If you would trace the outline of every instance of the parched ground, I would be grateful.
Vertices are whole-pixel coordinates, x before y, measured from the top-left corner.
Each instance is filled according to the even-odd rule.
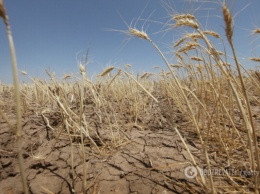
[[[34,110],[27,110],[23,115],[23,135],[24,165],[30,192],[35,194],[39,193],[82,193],[83,180],[85,171],[86,185],[85,190],[89,193],[118,193],[122,194],[133,193],[160,193],[164,194],[171,193],[202,193],[202,189],[195,179],[188,179],[184,174],[185,167],[190,166],[190,158],[182,143],[176,132],[167,125],[166,119],[157,109],[151,109],[152,111],[145,116],[139,124],[131,124],[127,121],[123,123],[122,133],[128,138],[117,137],[117,133],[112,139],[110,130],[100,130],[100,134],[106,145],[100,146],[97,141],[98,148],[90,144],[92,143],[85,139],[85,163],[83,157],[80,142],[77,138],[70,140],[64,133],[58,136],[50,129],[46,126],[46,122],[41,115],[36,115]],[[10,129],[5,121],[0,119],[0,189],[1,193],[23,193],[18,165],[15,140],[15,136]],[[5,102],[1,107],[6,113],[11,123],[15,124],[15,106],[8,106],[13,103],[9,95],[3,96]],[[60,128],[61,119],[59,114],[49,114],[45,117],[48,117],[51,126]],[[193,154],[200,154],[200,149],[193,144],[189,146]],[[93,115],[89,114],[90,125],[97,128],[97,124]],[[181,123],[186,123],[181,117],[175,121]],[[86,109],[91,112],[95,111],[91,105]],[[106,140],[107,133],[109,136]],[[94,119],[92,123],[90,119]]]
[[[77,138],[71,140],[64,134],[58,135],[46,127],[46,123],[40,115],[36,115],[29,111],[23,117],[23,136],[24,166],[30,192],[35,194],[50,193],[82,193],[83,178],[86,177],[86,185],[85,189],[86,193],[94,193],[107,194],[111,193],[129,194],[145,194],[152,193],[156,194],[185,193],[205,193],[197,179],[190,179],[185,176],[184,171],[185,167],[191,166],[191,159],[179,137],[172,127],[167,126],[167,117],[160,113],[158,113],[156,109],[152,109],[149,116],[140,119],[143,121],[138,124],[125,124],[122,132],[127,137],[120,142],[115,134],[114,140],[112,137],[106,139],[106,134],[111,132],[108,130],[100,131],[100,135],[105,142],[106,146],[100,145],[96,142],[98,147],[93,146],[90,141],[85,140],[85,160],[84,160],[80,144]],[[23,193],[17,158],[15,137],[5,121],[1,117],[0,124],[0,191],[4,194],[18,194]],[[174,122],[182,134],[192,154],[197,162],[202,168],[206,166],[202,150],[197,135],[190,130],[190,125],[181,115],[177,108]],[[6,112],[11,123],[15,123],[15,114],[14,106],[8,106],[9,99],[1,108]],[[48,115],[52,126],[62,127],[59,115]],[[225,157],[221,158],[215,158],[215,164],[225,162]],[[221,186],[222,180],[218,180],[216,184]],[[256,118],[260,110],[256,107],[256,113]],[[94,121],[92,127],[96,126]]]
[[[86,162],[85,162],[87,173],[86,182],[89,192],[112,193],[160,193],[164,194],[169,193],[200,193],[199,185],[195,180],[186,178],[184,174],[184,168],[190,165],[189,157],[176,133],[168,130],[157,132],[145,130],[141,130],[134,127],[128,134],[130,139],[110,153],[103,155],[93,155],[87,146],[86,151]],[[37,120],[28,118],[24,123],[23,127],[24,133],[23,140],[24,138],[23,148],[28,151],[24,155],[24,164],[26,171],[26,175],[31,193],[78,193],[81,191],[83,174],[82,153],[80,147],[75,146],[71,147],[69,141],[65,139],[61,140],[52,139],[48,141],[46,138],[46,130],[44,126],[37,122]],[[0,190],[4,193],[23,193],[22,188],[17,161],[17,155],[15,151],[15,137],[11,134],[9,129],[6,124],[1,121],[0,138],[1,153],[0,160],[1,177],[0,180]],[[74,176],[71,164],[72,157],[71,152],[73,148]],[[190,149],[194,152],[201,152],[195,147],[190,145]]]

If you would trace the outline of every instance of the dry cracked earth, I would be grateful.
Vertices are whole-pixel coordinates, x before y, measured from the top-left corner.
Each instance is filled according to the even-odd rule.
[[[189,160],[189,156],[183,147],[181,142],[177,135],[171,131],[156,132],[152,131],[142,131],[136,129],[129,132],[130,140],[126,142],[110,154],[103,156],[91,154],[86,150],[86,159],[85,163],[87,172],[86,178],[87,192],[92,193],[96,191],[100,193],[160,193],[164,194],[171,193],[199,193],[200,188],[194,179],[187,179],[184,174],[184,168],[190,165]],[[23,129],[25,133],[23,147],[27,151],[24,155],[24,164],[26,171],[26,175],[29,187],[31,193],[79,193],[82,189],[83,166],[82,161],[82,153],[80,148],[76,146],[70,147],[70,141],[63,139],[55,140],[57,139],[47,140],[45,127],[36,122],[29,121],[24,123]],[[17,160],[17,155],[14,147],[15,143],[15,137],[11,134],[9,129],[5,123],[1,122],[0,137],[1,152],[0,159],[0,189],[1,193],[23,193]],[[197,148],[190,146],[191,151],[195,152],[199,152]],[[72,168],[72,149],[73,151],[73,171]]]
[[[166,123],[165,117],[153,110],[153,115],[143,123],[144,128],[134,125],[129,125],[124,128],[124,132],[128,138],[111,148],[111,146],[100,146],[98,151],[88,142],[85,143],[85,159],[83,159],[82,151],[80,146],[76,141],[72,143],[66,135],[62,135],[58,138],[47,130],[45,121],[40,115],[30,114],[23,115],[23,137],[24,163],[25,171],[30,193],[37,194],[47,193],[76,194],[83,193],[82,189],[85,169],[86,186],[84,187],[85,193],[94,193],[107,194],[111,193],[130,194],[149,194],[192,193],[204,193],[201,187],[195,179],[190,179],[185,176],[184,171],[185,167],[190,166],[191,162],[190,157],[176,132],[170,127]],[[16,139],[5,121],[1,118],[0,123],[0,191],[4,194],[19,194],[23,193],[17,158]],[[190,150],[198,163],[205,166],[202,152],[196,134],[186,130],[189,124],[186,120],[177,114],[175,123],[177,123],[185,139]],[[7,102],[1,108],[6,112],[11,123],[15,123],[15,111],[14,106],[10,107]],[[50,115],[49,118],[53,126],[58,125],[59,119],[59,115]],[[157,117],[157,125],[159,120],[160,127],[150,121],[152,117]],[[112,140],[110,139],[110,143],[112,146]]]

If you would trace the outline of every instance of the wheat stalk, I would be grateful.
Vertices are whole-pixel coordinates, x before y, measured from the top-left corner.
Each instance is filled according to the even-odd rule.
[[[12,66],[13,79],[14,81],[15,95],[17,124],[16,134],[17,140],[16,140],[18,155],[19,166],[20,170],[23,188],[25,194],[29,193],[25,174],[23,158],[22,151],[22,118],[21,109],[20,90],[18,76],[17,64],[16,57],[15,48],[12,36],[11,29],[8,19],[8,18],[4,5],[3,0],[0,0],[0,17],[2,17],[4,22],[6,26],[7,35],[9,43],[10,49],[11,58]]]

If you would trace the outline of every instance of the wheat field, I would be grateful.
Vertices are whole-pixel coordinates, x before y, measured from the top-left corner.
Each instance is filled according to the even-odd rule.
[[[178,59],[176,64],[171,64],[157,45],[145,31],[130,27],[124,32],[128,35],[150,43],[161,57],[166,66],[160,67],[160,73],[147,72],[141,75],[134,74],[130,64],[126,64],[124,68],[113,66],[108,67],[93,79],[87,77],[85,64],[79,64],[79,76],[65,75],[62,81],[57,81],[56,76],[46,70],[49,80],[42,80],[32,77],[25,72],[17,69],[15,50],[8,19],[4,4],[0,0],[0,15],[5,23],[11,51],[14,85],[0,84],[0,190],[5,193],[165,193],[259,193],[260,188],[259,177],[260,167],[259,150],[260,128],[260,72],[257,68],[250,70],[240,63],[233,40],[234,29],[233,16],[225,3],[219,5],[225,26],[224,37],[217,32],[204,29],[199,20],[192,14],[176,14],[172,16],[173,28],[189,28],[190,30],[174,43],[173,57]],[[19,83],[18,75],[29,77],[30,83]],[[223,45],[223,50],[217,50],[211,38]],[[256,63],[260,63],[260,58],[248,56],[248,59]],[[259,36],[260,28],[252,29],[252,34]],[[227,53],[228,47],[232,52]]]

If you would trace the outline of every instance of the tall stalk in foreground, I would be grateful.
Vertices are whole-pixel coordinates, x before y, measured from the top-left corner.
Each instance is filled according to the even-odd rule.
[[[232,37],[233,35],[233,20],[229,10],[225,4],[222,6],[222,10],[226,26],[225,30],[226,32],[226,36],[232,50],[232,51],[236,66],[239,76],[240,82],[242,87],[242,91],[246,102],[247,110],[249,119],[248,126],[248,130],[250,133],[250,126],[253,134],[249,133],[250,135],[249,142],[250,142],[252,137],[255,149],[251,149],[252,154],[252,156],[255,150],[255,156],[257,164],[255,169],[255,164],[253,159],[252,165],[252,169],[255,170],[257,170],[259,173],[260,168],[260,164],[259,151],[257,141],[257,136],[255,130],[252,114],[249,100],[248,96],[244,82],[242,73],[241,72],[240,65],[238,61],[237,57],[233,43]],[[258,182],[258,178],[259,177],[255,176],[255,189],[256,193],[258,193],[257,188]],[[245,123],[247,123],[246,120]]]
[[[18,159],[21,176],[24,193],[27,194],[29,193],[28,190],[26,178],[24,170],[23,162],[22,149],[22,137],[21,139],[22,133],[22,118],[21,111],[20,106],[21,108],[20,93],[18,76],[17,63],[16,59],[15,48],[12,36],[11,28],[8,19],[4,5],[3,0],[0,0],[0,17],[2,17],[4,22],[6,26],[6,30],[9,44],[10,48],[10,52],[12,65],[12,70],[15,94],[16,112],[17,121],[16,138],[17,149],[18,155]]]

